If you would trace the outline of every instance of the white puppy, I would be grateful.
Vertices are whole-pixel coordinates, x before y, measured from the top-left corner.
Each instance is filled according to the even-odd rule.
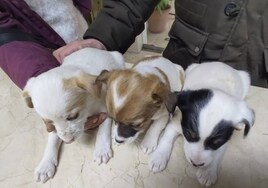
[[[86,124],[87,118],[100,112],[106,112],[105,97],[106,93],[106,89],[102,89],[101,85],[95,84],[96,76],[103,70],[124,69],[124,63],[123,56],[117,52],[111,52],[90,48],[84,48],[66,57],[62,65],[42,74],[37,77],[29,79],[25,88],[23,95],[29,107],[34,107],[37,113],[41,116],[48,127],[49,134],[47,146],[43,158],[37,167],[35,172],[37,181],[45,182],[54,175],[57,162],[58,151],[62,140],[67,143],[71,143],[79,137],[87,126]],[[100,125],[96,140],[96,147],[94,153],[94,160],[100,163],[106,163],[112,155],[110,132],[112,120],[108,118]]]
[[[115,139],[116,143],[130,142],[134,141],[141,132],[147,131],[145,136],[141,144],[141,148],[145,153],[149,153],[153,152],[149,164],[151,170],[155,172],[161,171],[165,168],[170,156],[172,145],[180,131],[180,123],[181,113],[177,110],[171,120],[169,111],[174,111],[176,105],[169,96],[174,91],[181,91],[184,76],[184,72],[181,66],[174,64],[167,59],[162,57],[150,57],[139,62],[131,69],[111,71],[104,71],[98,76],[97,81],[106,83],[108,88],[106,100],[107,108],[109,116],[113,118],[117,124],[116,128]],[[160,140],[159,146],[157,147],[160,134],[167,124],[167,127],[163,136]]]
[[[254,123],[255,116],[254,111],[247,106],[243,99],[244,99],[248,92],[250,84],[250,79],[248,73],[236,70],[225,64],[220,62],[209,62],[211,63],[194,64],[188,67],[185,73],[185,79],[183,91],[175,94],[177,97],[177,104],[182,113],[182,122],[181,122],[184,139],[184,149],[186,158],[193,166],[198,167],[196,174],[199,182],[203,185],[208,186],[216,182],[218,169],[223,157],[226,148],[227,142],[231,137],[234,130],[241,129],[243,124],[245,125],[244,136],[246,136]]]

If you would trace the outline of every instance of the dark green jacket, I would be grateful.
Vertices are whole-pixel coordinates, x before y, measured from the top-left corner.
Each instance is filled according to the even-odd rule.
[[[252,85],[268,87],[267,81],[268,75],[268,0],[204,0],[200,1],[196,0],[175,0],[176,17],[169,34],[170,40],[163,54],[166,57],[173,62],[181,65],[185,68],[192,63],[200,63],[204,61],[222,61],[237,69],[247,70],[251,75]],[[118,50],[124,53],[134,40],[136,36],[144,29],[143,23],[150,15],[157,0],[104,0],[104,7],[97,19],[85,34],[85,38],[96,38],[103,42],[109,50]]]

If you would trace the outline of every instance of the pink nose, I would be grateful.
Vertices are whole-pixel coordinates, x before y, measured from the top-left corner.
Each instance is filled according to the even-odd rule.
[[[192,162],[193,166],[198,167],[204,166],[204,163],[198,164],[194,163],[191,159],[191,164]]]

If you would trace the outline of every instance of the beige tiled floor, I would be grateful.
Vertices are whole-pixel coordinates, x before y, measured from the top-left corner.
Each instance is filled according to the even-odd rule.
[[[76,142],[69,145],[63,145],[60,152],[58,169],[53,179],[44,184],[35,182],[33,173],[42,156],[46,144],[47,136],[44,125],[41,120],[34,111],[27,108],[21,97],[21,92],[9,79],[1,70],[0,72],[0,164],[0,188],[9,188],[17,187],[22,188],[49,187],[56,188],[60,187],[87,188],[185,188],[194,188],[201,187],[198,183],[195,177],[195,168],[188,164],[184,156],[182,146],[182,139],[179,137],[176,141],[168,166],[163,172],[155,174],[149,171],[148,164],[149,156],[141,152],[138,143],[127,145],[113,146],[113,158],[105,165],[99,166],[93,162],[92,156],[95,137],[95,132],[84,136]],[[251,87],[247,100],[248,104],[256,111],[256,122],[249,135],[246,139],[242,139],[242,132],[235,132],[230,143],[223,161],[217,183],[212,187],[219,188],[267,188],[268,186],[268,117],[268,90],[255,87]],[[166,43],[167,32],[160,35],[148,35],[149,43],[164,47]],[[143,57],[152,54],[144,51],[139,54],[131,53],[126,53],[125,56],[127,61],[132,63]]]

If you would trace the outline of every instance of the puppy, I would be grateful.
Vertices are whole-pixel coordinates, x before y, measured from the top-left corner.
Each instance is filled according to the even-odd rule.
[[[48,128],[49,133],[47,146],[43,157],[40,163],[37,167],[35,173],[37,181],[45,182],[54,175],[57,164],[57,160],[58,152],[61,142],[70,143],[77,139],[84,131],[87,127],[86,121],[88,117],[101,112],[106,112],[105,97],[105,89],[95,83],[96,76],[104,69],[109,70],[120,69],[124,69],[124,63],[123,56],[117,52],[110,52],[92,48],[84,48],[66,57],[62,65],[29,80],[25,86],[23,95],[28,106],[35,109],[37,113],[41,116]],[[112,155],[111,144],[111,119],[107,118],[100,126],[97,134],[95,151],[94,152],[94,160],[99,163],[106,163]]]
[[[249,108],[243,99],[244,99],[248,92],[250,84],[250,79],[248,73],[236,70],[225,64],[220,62],[209,62],[211,63],[194,64],[190,66],[187,69],[185,73],[185,80],[183,90],[182,92],[174,93],[177,97],[177,104],[182,113],[182,120],[181,124],[184,138],[184,148],[186,159],[194,166],[198,168],[196,173],[198,181],[203,185],[209,186],[216,182],[218,169],[222,160],[228,141],[231,137],[234,130],[239,130],[245,124],[244,135],[246,137],[250,129],[253,126],[255,117],[253,110]]]
[[[115,140],[117,143],[132,142],[137,138],[140,133],[146,131],[146,134],[141,144],[141,149],[146,153],[152,153],[157,147],[160,134],[164,128],[168,125],[160,145],[156,151],[152,155],[149,165],[151,170],[155,172],[161,171],[166,167],[171,151],[173,143],[178,134],[180,127],[179,127],[181,115],[177,109],[170,120],[170,112],[175,110],[176,105],[170,96],[173,91],[181,91],[184,74],[182,67],[174,64],[167,59],[162,57],[150,57],[139,62],[131,69],[110,71],[104,71],[97,77],[96,82],[99,83],[107,83],[107,93],[106,100],[107,110],[110,117],[116,121],[116,127]]]

